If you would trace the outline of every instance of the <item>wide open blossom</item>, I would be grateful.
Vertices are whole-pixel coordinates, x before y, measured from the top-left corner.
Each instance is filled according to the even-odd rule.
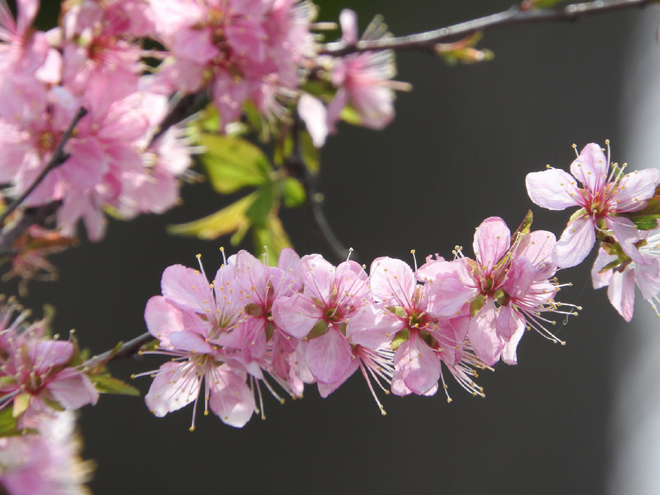
[[[162,365],[156,375],[145,400],[152,413],[159,417],[176,410],[194,401],[192,430],[194,426],[195,413],[203,381],[204,387],[205,413],[210,409],[224,422],[232,426],[241,427],[247,423],[255,409],[254,395],[247,385],[247,373],[243,365],[229,356],[220,346],[232,341],[232,332],[243,317],[243,303],[233,280],[233,267],[224,264],[218,271],[212,285],[208,281],[204,273],[178,265],[166,268],[162,278],[162,296],[155,296],[150,299],[145,310],[145,319],[149,332],[161,342],[156,353],[172,356],[173,360]]]
[[[470,344],[466,341],[467,329],[467,319],[459,317],[447,318],[444,322],[431,314],[430,307],[439,296],[441,284],[431,280],[421,285],[410,267],[401,260],[384,257],[373,261],[370,271],[370,283],[372,295],[376,301],[382,302],[397,321],[388,336],[393,339],[391,349],[395,350],[394,361],[394,372],[392,380],[392,391],[397,395],[406,395],[412,393],[420,395],[432,395],[436,393],[439,381],[442,377],[442,361],[446,365],[464,388],[475,394],[482,395],[481,389],[475,385],[469,376],[476,376],[472,366],[484,366],[480,362],[472,357]]]
[[[602,232],[608,230],[612,231],[626,254],[634,260],[642,262],[634,243],[638,238],[638,231],[632,221],[618,214],[637,211],[645,207],[647,199],[651,198],[660,181],[660,172],[656,169],[647,169],[624,175],[618,165],[610,163],[609,150],[607,158],[598,144],[591,143],[586,145],[570,166],[572,175],[556,168],[528,174],[526,180],[527,191],[533,202],[542,207],[554,210],[562,210],[571,206],[581,207],[568,224],[556,246],[558,266],[565,268],[575,266],[583,261],[591,250],[596,240],[596,231]],[[577,187],[576,180],[582,184],[582,188]]]
[[[516,348],[526,328],[531,327],[552,341],[560,341],[543,326],[552,323],[539,315],[545,312],[560,312],[552,299],[560,287],[551,280],[556,270],[554,259],[555,237],[551,232],[537,231],[517,237],[512,244],[510,231],[501,218],[492,217],[483,221],[475,233],[473,245],[475,260],[464,257],[460,251],[455,261],[430,260],[417,271],[422,279],[438,282],[437,296],[430,302],[429,313],[438,316],[446,316],[446,308],[458,308],[456,315],[469,316],[468,337],[479,359],[490,366],[496,363],[500,357],[509,364],[517,364]]]
[[[275,323],[289,335],[302,340],[299,344],[300,353],[310,371],[317,380],[326,383],[333,383],[340,379],[348,370],[353,359],[353,351],[346,337],[346,326],[348,322],[367,301],[368,296],[367,275],[359,264],[349,260],[335,267],[318,255],[309,255],[302,258],[299,265],[299,274],[304,286],[304,290],[289,297],[276,300],[273,305],[272,314]]]

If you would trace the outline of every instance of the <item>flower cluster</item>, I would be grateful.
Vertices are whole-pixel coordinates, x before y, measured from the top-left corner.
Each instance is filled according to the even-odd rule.
[[[98,392],[89,377],[77,365],[81,360],[78,348],[72,340],[65,341],[53,339],[48,336],[48,318],[30,324],[26,321],[30,311],[23,310],[14,299],[7,300],[3,298],[0,310],[0,408],[11,408],[12,417],[18,419],[17,427],[20,429],[37,427],[44,417],[49,418],[58,411],[67,410],[75,410],[87,404],[94,404],[98,399]]]
[[[549,168],[545,171],[528,174],[526,181],[528,193],[533,202],[540,206],[553,210],[561,210],[573,206],[580,206],[579,210],[573,214],[557,245],[557,263],[559,267],[572,267],[582,262],[590,252],[598,239],[600,248],[592,272],[593,285],[596,289],[608,286],[608,297],[615,309],[628,321],[632,320],[634,305],[635,284],[639,287],[644,299],[648,299],[655,308],[653,301],[660,291],[660,251],[657,246],[660,236],[657,219],[657,206],[660,199],[657,190],[660,180],[660,172],[656,169],[647,169],[624,174],[625,164],[621,167],[610,162],[609,141],[607,157],[599,145],[592,143],[586,145],[570,166],[571,174],[558,169]]]
[[[256,410],[263,410],[260,387],[261,383],[279,398],[270,382],[275,382],[293,397],[302,397],[304,384],[316,383],[324,398],[360,368],[379,407],[385,414],[371,383],[397,395],[435,395],[440,385],[447,388],[443,374],[445,368],[471,394],[483,396],[483,390],[473,381],[478,369],[488,368],[501,359],[510,364],[517,364],[516,348],[526,329],[533,328],[554,342],[560,342],[545,326],[552,323],[546,313],[574,314],[574,307],[564,312],[553,299],[560,288],[555,279],[555,238],[550,232],[521,228],[513,236],[502,219],[494,217],[485,220],[476,231],[474,242],[475,259],[469,259],[459,249],[453,261],[429,257],[424,265],[415,270],[401,260],[385,257],[374,260],[369,272],[351,259],[334,266],[318,254],[299,257],[293,250],[284,249],[275,268],[244,251],[228,258],[209,283],[200,262],[200,271],[177,264],[166,269],[162,278],[162,295],[150,299],[144,312],[148,330],[160,343],[155,353],[171,356],[172,360],[145,375],[156,375],[145,401],[155,415],[162,416],[194,401],[196,409],[203,386],[206,414],[209,408],[226,423],[241,428]]]

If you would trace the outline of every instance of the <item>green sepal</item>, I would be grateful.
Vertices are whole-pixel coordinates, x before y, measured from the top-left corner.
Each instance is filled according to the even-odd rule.
[[[30,393],[21,393],[14,398],[13,403],[12,415],[15,419],[20,416],[28,409],[31,397]]]
[[[251,303],[247,305],[246,305],[244,310],[246,314],[251,316],[258,317],[262,316],[263,314],[263,309],[261,305],[257,303]]]
[[[264,327],[265,332],[267,337],[267,341],[271,341],[273,337],[275,330],[275,324],[271,321],[267,321]]]
[[[106,375],[89,375],[90,379],[93,383],[98,392],[108,394],[113,394],[135,396],[139,396],[140,394],[139,390],[116,378]]]
[[[391,344],[391,350],[396,351],[401,344],[410,339],[410,329],[406,328],[397,332]]]
[[[302,184],[296,179],[292,177],[286,177],[282,183],[282,193],[284,201],[284,205],[289,208],[300,206],[304,204],[306,200],[306,193]]]
[[[628,218],[634,222],[638,229],[643,230],[650,230],[656,228],[658,225],[657,219],[660,218],[660,197],[654,196],[648,200],[645,208],[638,211],[620,215]]]
[[[510,300],[510,296],[502,289],[498,289],[493,295],[493,299],[501,306],[507,306]]]
[[[406,313],[403,307],[397,306],[388,306],[386,309],[391,313],[398,317],[402,318],[406,318]]]
[[[359,115],[357,111],[351,106],[347,105],[341,110],[340,115],[341,120],[348,123],[352,125],[361,126],[362,120]]]
[[[14,377],[10,376],[2,376],[4,377],[0,377],[0,387],[5,386],[13,386],[17,384],[17,383]]]
[[[420,336],[423,341],[430,347],[433,348],[437,348],[438,344],[437,340],[427,331],[425,330],[420,330]]]
[[[250,221],[246,215],[247,210],[258,197],[258,193],[254,192],[249,195],[214,213],[208,216],[198,220],[183,224],[173,225],[168,226],[167,233],[175,235],[193,236],[203,239],[214,239],[220,236],[234,232],[250,226]]]
[[[306,337],[306,339],[310,340],[314,338],[319,337],[323,335],[327,332],[329,326],[327,321],[323,320],[319,320],[313,327]]]
[[[346,335],[347,323],[340,323],[335,325],[335,327],[341,332],[344,337],[346,337]]]
[[[573,222],[574,221],[583,216],[587,216],[587,212],[584,208],[580,208],[580,209],[574,212],[569,219],[569,223]]]
[[[525,236],[529,234],[531,230],[531,226],[533,221],[533,213],[529,209],[523,220],[519,226],[514,232],[511,237],[511,244],[515,243],[519,235],[521,236]]]
[[[14,436],[15,435],[20,434],[20,432],[17,428],[17,419],[13,416],[12,412],[12,408],[6,407],[0,410],[0,437]]]
[[[206,152],[201,156],[201,160],[205,167],[210,183],[215,190],[223,194],[231,193],[247,186],[257,186],[265,184],[269,179],[269,175],[272,169],[266,156],[258,147],[242,138],[219,135],[203,134],[198,137],[200,143],[206,148]]]
[[[65,409],[60,403],[55,400],[46,398],[42,396],[41,398],[44,403],[49,407],[54,410],[60,412],[64,411]]]
[[[475,317],[483,307],[485,303],[485,299],[483,295],[480,295],[471,301],[470,306],[470,312],[472,317]]]

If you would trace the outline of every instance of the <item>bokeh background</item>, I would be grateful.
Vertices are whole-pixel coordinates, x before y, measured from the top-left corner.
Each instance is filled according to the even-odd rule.
[[[436,493],[461,494],[599,494],[607,492],[615,451],[611,427],[616,379],[624,363],[618,352],[618,335],[634,333],[609,305],[605,292],[592,291],[588,265],[559,273],[560,281],[573,283],[558,299],[585,307],[579,316],[553,329],[568,345],[555,345],[531,332],[519,345],[519,366],[496,365],[494,373],[482,373],[478,383],[485,388],[486,399],[472,397],[449,379],[450,405],[441,393],[434,397],[384,397],[387,416],[382,418],[361,377],[356,376],[325,400],[310,386],[303,400],[280,404],[266,397],[266,422],[255,417],[241,430],[225,426],[215,416],[198,417],[196,432],[190,433],[191,407],[159,419],[151,415],[140,398],[102,396],[97,406],[83,409],[80,422],[85,441],[84,456],[99,462],[91,488],[96,495],[161,493],[301,494]],[[323,150],[319,190],[325,194],[324,209],[340,240],[355,249],[362,264],[381,255],[411,260],[410,249],[415,249],[419,258],[435,252],[450,258],[454,245],[462,245],[470,256],[474,228],[488,216],[501,216],[514,230],[530,207],[535,215],[534,227],[561,233],[569,214],[539,210],[525,195],[524,175],[548,165],[566,168],[575,156],[571,146],[612,139],[613,159],[624,163],[622,86],[628,77],[623,64],[633,56],[631,33],[657,49],[654,23],[637,24],[658,11],[647,10],[586,17],[578,22],[514,26],[488,32],[480,45],[496,52],[492,63],[452,67],[427,54],[409,52],[398,54],[399,79],[413,84],[413,93],[398,95],[396,121],[381,133],[343,125]],[[165,225],[196,219],[229,203],[233,197],[218,197],[204,184],[183,187],[183,205],[163,216],[145,216],[130,222],[111,221],[105,241],[95,244],[85,243],[52,259],[62,272],[58,283],[32,283],[25,303],[37,310],[45,302],[57,308],[55,326],[62,334],[74,327],[82,344],[99,353],[144,332],[143,310],[148,298],[159,293],[163,268],[178,263],[194,266],[199,252],[209,272],[221,264],[220,245],[231,251],[227,238],[208,242],[166,236]],[[408,34],[452,24],[509,8],[511,1],[414,0],[369,2],[322,0],[319,20],[336,20],[342,7],[357,9],[362,30],[375,14],[382,14],[394,34]],[[329,253],[303,209],[282,212],[285,225],[299,253]],[[163,360],[156,356],[113,363],[110,369],[120,377],[157,368]],[[43,28],[53,24],[58,2],[49,0],[39,20]],[[132,382],[146,393],[151,380],[144,378]],[[16,284],[5,282],[4,292],[16,293]],[[651,312],[638,304],[637,312]]]

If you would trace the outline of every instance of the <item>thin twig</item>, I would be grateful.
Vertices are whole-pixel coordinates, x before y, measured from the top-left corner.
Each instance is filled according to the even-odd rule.
[[[157,131],[150,140],[150,144],[157,140],[161,136],[171,127],[179,123],[204,108],[208,102],[207,92],[204,90],[197,93],[181,96],[174,104],[159,126]]]
[[[306,203],[314,224],[319,234],[328,246],[334,258],[339,262],[346,260],[350,250],[345,248],[333,231],[324,213],[320,203],[317,198],[316,183],[315,177],[310,173],[304,161],[302,149],[302,145],[299,134],[300,130],[300,118],[295,111],[293,131],[293,154],[286,159],[286,166],[301,182],[304,188],[306,195]]]
[[[522,10],[516,5],[505,11],[431,31],[411,35],[370,40],[361,40],[351,46],[342,41],[325,44],[319,53],[339,56],[351,53],[386,49],[401,50],[424,50],[435,51],[435,45],[440,42],[453,41],[457,39],[480,31],[508,25],[558,21],[574,21],[585,16],[632,8],[643,8],[658,1],[654,0],[599,0],[590,2],[572,4],[560,9],[549,8]]]
[[[93,357],[84,363],[83,367],[90,369],[100,365],[104,365],[113,360],[131,357],[138,353],[143,346],[150,343],[156,339],[151,334],[147,332],[121,345],[119,349],[112,349]]]
[[[3,225],[8,216],[35,190],[49,172],[66,162],[71,155],[64,153],[63,149],[66,143],[71,137],[77,124],[89,112],[82,106],[76,114],[70,125],[63,135],[52,156],[49,161],[28,189],[8,205],[0,217],[0,225]]]
[[[24,209],[19,219],[8,226],[0,235],[0,257],[14,254],[12,245],[29,227],[36,224],[43,225],[48,218],[54,214],[61,205],[61,201],[56,201],[41,206]]]

